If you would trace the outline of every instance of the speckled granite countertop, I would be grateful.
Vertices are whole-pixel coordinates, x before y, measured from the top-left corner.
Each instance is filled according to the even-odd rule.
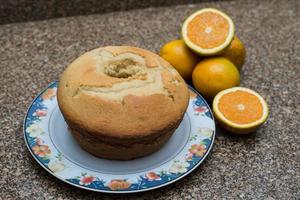
[[[26,0],[0,0],[0,24],[4,24],[18,22],[22,22],[48,19],[60,17],[83,15],[112,12],[113,11],[122,11],[136,9],[141,8],[154,7],[158,7],[174,5],[179,5],[191,3],[213,1],[223,1],[221,0],[120,0],[71,0]]]
[[[64,18],[26,23],[0,25],[0,138],[0,175],[0,199],[190,199],[300,199],[300,59],[299,55],[300,49],[300,1],[250,1],[210,2],[160,8],[151,8],[95,15]],[[85,51],[99,46],[127,44],[158,51],[163,43],[178,37],[180,24],[189,13],[203,7],[217,7],[230,14],[236,25],[237,33],[246,45],[248,55],[246,64],[242,73],[242,85],[255,89],[263,95],[269,103],[271,112],[268,122],[257,133],[244,137],[231,136],[218,127],[214,149],[199,168],[183,179],[169,186],[149,192],[127,195],[111,195],[85,191],[68,185],[51,176],[36,163],[29,153],[23,140],[22,123],[27,108],[37,93],[48,84],[57,78],[69,62]]]

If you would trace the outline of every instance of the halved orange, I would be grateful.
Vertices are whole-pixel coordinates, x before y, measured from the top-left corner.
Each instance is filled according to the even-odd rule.
[[[194,13],[187,18],[183,24],[182,29],[182,37],[188,47],[189,47],[196,52],[201,55],[215,55],[220,53],[228,47],[233,39],[234,33],[234,25],[230,17],[229,17],[224,13],[218,10],[211,8],[206,8],[198,11]]]
[[[227,89],[220,92],[215,96],[213,103],[213,110],[216,118],[224,128],[231,132],[239,134],[244,134],[252,132],[258,129],[266,120],[268,116],[268,106],[265,100],[256,92],[250,89],[242,87],[232,87],[234,88]]]

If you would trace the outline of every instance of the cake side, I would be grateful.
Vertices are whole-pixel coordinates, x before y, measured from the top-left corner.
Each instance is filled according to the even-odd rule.
[[[110,159],[123,160],[127,160],[148,155],[160,149],[169,139],[177,128],[181,121],[181,120],[171,128],[161,132],[158,136],[152,134],[151,137],[143,138],[139,140],[136,137],[133,141],[131,140],[124,140],[120,138],[119,139],[106,137],[106,138],[99,137],[95,137],[95,136],[87,132],[72,128],[70,129],[72,134],[82,148],[88,152],[98,157]]]

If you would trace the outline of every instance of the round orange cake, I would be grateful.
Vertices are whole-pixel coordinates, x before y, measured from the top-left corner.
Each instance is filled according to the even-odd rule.
[[[149,154],[159,149],[171,136],[181,122],[189,101],[189,92],[186,84],[174,68],[167,62],[157,55],[146,50],[134,47],[126,46],[108,46],[101,48],[95,49],[84,54],[71,63],[62,74],[59,82],[57,99],[60,109],[69,127],[72,134],[82,148],[94,155],[99,157],[111,159],[126,160],[131,159]]]

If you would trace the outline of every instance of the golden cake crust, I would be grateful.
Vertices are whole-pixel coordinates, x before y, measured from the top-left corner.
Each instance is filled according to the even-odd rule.
[[[187,86],[176,70],[171,67],[170,64],[154,53],[139,48],[126,46],[109,46],[90,51],[84,54],[71,63],[63,73],[60,78],[58,89],[58,103],[65,119],[69,125],[73,129],[83,130],[107,142],[111,142],[111,138],[116,138],[115,142],[118,143],[118,138],[122,142],[135,141],[144,138],[152,139],[169,130],[171,130],[178,126],[184,114],[188,104],[189,94]],[[132,68],[126,69],[122,67],[127,64]]]

